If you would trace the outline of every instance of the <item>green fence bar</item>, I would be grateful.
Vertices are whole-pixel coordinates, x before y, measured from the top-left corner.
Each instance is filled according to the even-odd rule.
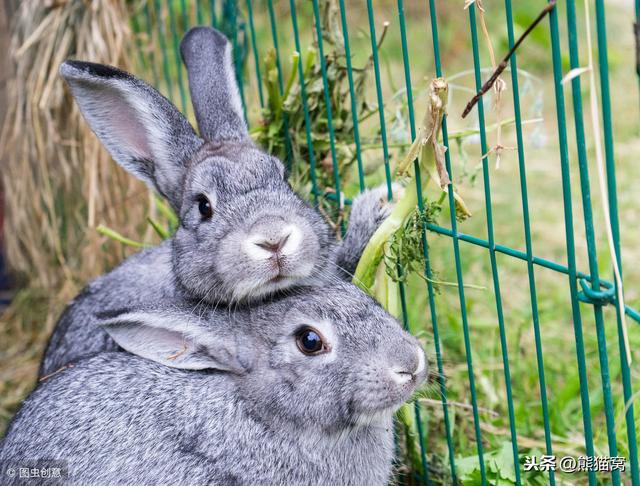
[[[275,50],[276,58],[276,65],[279,91],[281,95],[284,93],[283,72],[282,71],[281,60],[276,22],[275,14],[272,0],[268,0],[267,4],[271,28],[272,38]],[[291,139],[289,131],[288,118],[286,112],[283,117],[284,122],[286,163],[287,168],[290,169],[292,162],[291,158],[292,156]]]
[[[257,82],[259,98],[261,108],[264,107],[264,100],[261,71],[260,64],[260,57],[258,52],[257,45],[253,14],[252,4],[252,0],[247,0],[246,3],[249,22],[252,49],[255,63],[255,67]]]
[[[392,181],[390,169],[388,143],[384,110],[384,104],[381,81],[377,39],[372,0],[367,0],[367,8],[369,24],[369,31],[371,42],[373,64],[380,125],[380,135],[382,144],[385,170],[385,177],[387,188],[387,196],[390,202],[393,198],[392,185]],[[420,408],[417,402],[414,405],[414,412],[418,429],[422,471],[422,484],[429,484],[428,473],[428,468],[424,438],[422,431],[422,424]],[[405,329],[409,329],[409,324],[407,312],[405,284],[401,281],[398,283],[402,313],[402,321]],[[398,271],[401,275],[401,269],[398,265]]]
[[[230,17],[230,22],[232,30],[232,42],[234,57],[235,72],[243,107],[244,117],[248,128],[250,124],[247,114],[247,109],[245,97],[245,89],[242,71],[243,67],[243,56],[239,49],[238,38],[239,23],[238,20],[238,11],[237,0],[232,0],[223,4],[228,11],[227,15]]]
[[[202,2],[198,1],[196,3],[196,20],[198,25],[203,25],[205,24],[202,6]]]
[[[438,373],[437,379],[442,403],[445,431],[452,483],[456,485],[457,479],[454,448],[447,401],[446,378],[445,380],[435,299],[435,294],[429,256],[429,251],[426,230],[423,226],[421,230],[421,243],[425,264],[424,274],[425,273],[429,305]],[[405,79],[405,87],[407,95],[407,104],[410,127],[411,140],[416,138],[416,126],[413,102],[413,94],[409,58],[409,53],[406,35],[404,4],[403,0],[398,0],[398,13],[401,38]],[[421,176],[417,159],[414,163],[415,182],[419,211],[424,211],[424,203]]]
[[[183,113],[187,113],[187,106],[186,95],[183,78],[182,63],[179,53],[179,38],[175,13],[173,7],[173,3],[168,0],[167,3],[167,7],[169,14],[170,27],[173,46],[173,52],[177,74],[178,85],[181,103],[181,108]]]
[[[357,111],[357,101],[354,86],[353,71],[346,13],[346,9],[344,4],[344,0],[340,0],[339,4],[342,30],[344,43],[347,72],[351,102],[351,113],[352,117],[354,141],[356,146],[356,152],[358,176],[360,192],[365,190],[364,172],[362,158],[359,129],[359,123]]]
[[[387,184],[388,198],[390,201],[393,196],[391,182],[392,180],[390,171],[385,119],[384,112],[384,106],[382,98],[382,92],[380,75],[378,49],[376,32],[373,13],[372,0],[367,0],[367,10],[369,22],[369,30],[371,41],[377,99],[380,124],[380,134],[383,146],[383,153],[385,168],[385,176]]]
[[[519,173],[522,205],[528,279],[532,314],[532,319],[536,352],[536,363],[538,373],[545,442],[545,454],[553,455],[548,403],[539,317],[534,265],[533,248],[532,244],[525,157],[518,77],[517,56],[515,52],[511,57],[510,63],[517,146],[518,166]],[[512,48],[515,42],[511,0],[505,0],[505,10],[509,47]],[[555,473],[551,468],[548,472],[550,485],[555,486]]]
[[[609,211],[618,266],[621,276],[623,272],[620,245],[620,234],[618,213],[617,190],[613,141],[612,114],[610,96],[608,55],[604,1],[596,0],[596,25],[598,53],[598,63],[601,91],[602,114],[604,134],[608,199]],[[631,383],[629,364],[627,360],[620,313],[617,308],[617,322],[623,384],[623,390],[626,406],[626,420],[632,482],[634,486],[640,485],[640,476],[638,460],[638,442],[636,438],[633,403],[633,393]],[[640,2],[636,3],[637,12],[640,12]]]
[[[497,264],[494,238],[493,219],[491,196],[491,186],[488,165],[489,161],[485,127],[484,106],[483,100],[481,98],[476,105],[479,123],[481,147],[482,154],[486,155],[482,160],[482,166],[484,189],[487,230],[490,248],[489,253],[497,314],[507,401],[515,477],[517,486],[521,485],[519,455],[517,441],[517,436],[512,391],[507,342],[505,327],[499,276]],[[468,9],[472,45],[474,72],[476,90],[480,89],[483,83],[481,76],[476,19],[475,18],[475,5],[470,5]]]
[[[600,289],[596,245],[591,202],[588,166],[583,117],[581,84],[580,77],[576,76],[571,80],[574,118],[579,166],[583,209],[588,253],[589,268],[592,279],[592,284],[596,289]],[[602,304],[595,303],[594,308],[598,349],[603,391],[604,408],[610,457],[618,456],[616,438],[613,403],[611,389]],[[567,0],[567,20],[569,40],[570,65],[573,70],[580,66],[578,47],[575,5],[574,0]],[[620,484],[620,471],[612,471],[612,482],[615,486]]]
[[[470,392],[471,396],[475,435],[482,485],[486,486],[487,482],[486,467],[484,461],[484,449],[481,432],[474,373],[468,320],[458,237],[457,232],[457,223],[455,213],[455,204],[453,196],[453,184],[451,184],[448,193],[448,199],[450,215],[452,240],[461,313]],[[443,77],[441,64],[435,0],[429,0],[429,11],[436,72],[436,77]],[[443,143],[445,147],[449,146],[446,116],[442,120],[442,131]],[[453,180],[451,168],[450,150],[446,150],[445,154],[446,168],[451,180]]]
[[[313,0],[313,8],[316,30],[316,34],[318,46],[318,51],[322,74],[324,98],[326,105],[332,163],[333,170],[335,195],[337,199],[340,214],[342,214],[342,191],[338,164],[335,143],[335,137],[333,123],[331,103],[329,88],[329,84],[327,76],[326,60],[324,54],[322,33],[319,7],[318,0]],[[345,228],[343,218],[340,217],[341,232],[344,234]]]
[[[552,50],[553,71],[558,132],[560,151],[560,161],[562,177],[562,185],[566,243],[569,274],[569,282],[577,360],[577,364],[579,372],[580,388],[585,444],[587,455],[593,456],[594,452],[588,383],[586,369],[583,334],[579,303],[575,286],[576,276],[575,244],[574,240],[570,177],[564,97],[562,83],[562,72],[557,7],[551,11],[549,16]],[[596,479],[594,471],[589,471],[589,485],[595,485]]]
[[[311,129],[311,124],[307,98],[301,49],[296,9],[295,4],[295,0],[290,0],[291,15],[296,51],[301,55],[301,60],[298,64],[298,73],[301,90],[301,97],[304,115],[306,139],[309,154],[310,172],[310,176],[312,188],[312,195],[315,205],[318,206],[318,201],[319,193],[317,180],[316,163],[312,138]]]

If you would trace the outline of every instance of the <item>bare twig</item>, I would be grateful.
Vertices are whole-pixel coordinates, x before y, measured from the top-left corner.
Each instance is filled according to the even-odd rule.
[[[68,364],[63,366],[55,371],[40,378],[39,378],[38,382],[43,382],[65,370],[73,368],[75,366],[72,364]]]
[[[471,404],[447,400],[447,406],[455,407],[467,410],[474,410]],[[439,407],[442,406],[442,401],[426,398],[422,398],[418,400],[422,404]],[[494,417],[498,417],[501,415],[499,413],[493,410],[487,408],[479,407],[478,406],[478,410],[483,413],[485,413]]]
[[[183,343],[183,348],[175,353],[167,357],[167,359],[172,361],[176,359],[180,356],[184,354],[188,349],[186,345],[186,344]]]
[[[556,0],[551,0],[532,23],[518,39],[486,82],[482,86],[478,92],[467,104],[462,114],[462,118],[465,118],[484,94],[489,91],[506,68],[511,57],[520,45],[543,18],[552,11],[556,4]]]

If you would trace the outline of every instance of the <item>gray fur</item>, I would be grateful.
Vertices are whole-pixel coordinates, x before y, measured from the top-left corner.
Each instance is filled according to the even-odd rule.
[[[236,141],[249,138],[244,120],[241,99],[236,82],[232,63],[231,46],[224,35],[211,27],[194,27],[184,37],[180,46],[180,51],[188,72],[190,91],[200,134],[206,139],[212,141]]]
[[[147,249],[128,258],[112,271],[98,278],[85,287],[81,293],[72,300],[61,316],[51,336],[40,367],[39,376],[45,376],[58,370],[70,362],[104,351],[117,351],[119,347],[97,323],[96,313],[107,314],[111,312],[121,312],[125,309],[143,306],[150,302],[181,299],[180,289],[174,282],[171,262],[172,252],[172,241],[166,241],[157,247]]]
[[[393,201],[388,201],[388,190],[386,185],[382,185],[375,188],[366,190],[353,200],[347,231],[343,240],[336,248],[334,258],[338,265],[340,271],[348,281],[354,274],[359,260],[369,240],[383,221],[391,212],[394,206],[394,202],[400,198],[404,188],[395,182],[392,186]]]
[[[60,74],[67,81],[84,117],[103,144],[118,163],[166,197],[174,209],[178,209],[186,166],[203,142],[195,133],[189,123],[171,103],[153,88],[129,74],[114,67],[79,61],[65,61],[60,68]]]
[[[72,61],[63,64],[60,71],[69,84],[89,124],[119,163],[169,197],[180,218],[180,225],[173,238],[156,249],[148,250],[123,262],[117,269],[91,283],[67,308],[53,332],[40,369],[43,376],[95,352],[119,349],[97,326],[95,314],[155,300],[157,296],[175,296],[223,306],[255,302],[298,285],[309,285],[347,277],[354,269],[360,254],[386,211],[377,200],[366,195],[356,199],[347,238],[341,245],[337,245],[320,215],[294,193],[286,181],[282,163],[257,148],[248,138],[243,124],[225,125],[220,119],[240,116],[233,101],[223,103],[220,99],[237,97],[237,88],[231,76],[227,58],[211,58],[211,54],[222,50],[220,34],[207,29],[196,29],[183,40],[183,52],[192,76],[192,91],[211,88],[206,96],[197,98],[201,130],[206,131],[206,142],[196,136],[189,124],[173,105],[153,89],[131,75],[110,67]],[[293,225],[301,239],[295,251],[258,261],[246,247],[255,248],[257,236],[266,244],[278,243]],[[198,208],[201,195],[207,196],[214,210],[211,219],[203,219]],[[225,74],[225,81],[214,90],[202,76],[203,71],[212,76]],[[232,126],[238,129],[237,139],[225,132]],[[214,45],[209,49],[197,49],[208,39]],[[216,111],[207,119],[207,102]],[[222,131],[216,140],[215,126]],[[130,128],[123,134],[122,126]]]
[[[424,380],[427,370],[420,344],[374,302],[350,284],[329,287],[298,289],[293,295],[254,307],[241,308],[231,315],[209,306],[200,319],[188,308],[172,306],[149,312],[131,310],[105,320],[108,330],[127,347],[138,342],[166,354],[166,342],[157,348],[149,335],[167,329],[174,335],[175,367],[191,368],[194,358],[213,367],[208,371],[183,371],[126,353],[101,353],[49,378],[29,397],[13,421],[0,448],[0,459],[41,458],[69,460],[72,484],[248,484],[383,485],[390,479],[393,453],[392,414]],[[323,332],[332,351],[318,356],[306,356],[297,349],[294,337],[300,326],[310,325]],[[221,364],[231,371],[219,371]],[[135,332],[119,332],[128,327]]]

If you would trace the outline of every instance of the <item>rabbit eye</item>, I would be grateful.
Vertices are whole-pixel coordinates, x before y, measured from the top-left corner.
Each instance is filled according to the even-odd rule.
[[[311,356],[321,354],[330,351],[329,346],[325,343],[321,334],[316,330],[310,327],[302,327],[296,334],[296,343],[299,349],[303,354]]]
[[[210,219],[213,214],[213,209],[210,202],[206,196],[200,195],[197,199],[198,205],[198,209],[203,219]]]

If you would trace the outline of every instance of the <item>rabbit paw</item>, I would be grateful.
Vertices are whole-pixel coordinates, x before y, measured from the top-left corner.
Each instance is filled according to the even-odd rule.
[[[398,200],[403,197],[405,189],[400,183],[392,183],[392,190],[393,198],[389,202],[387,185],[383,184],[375,188],[366,191],[355,199],[352,213],[357,212],[359,216],[375,223],[376,227],[380,225],[392,212]]]

